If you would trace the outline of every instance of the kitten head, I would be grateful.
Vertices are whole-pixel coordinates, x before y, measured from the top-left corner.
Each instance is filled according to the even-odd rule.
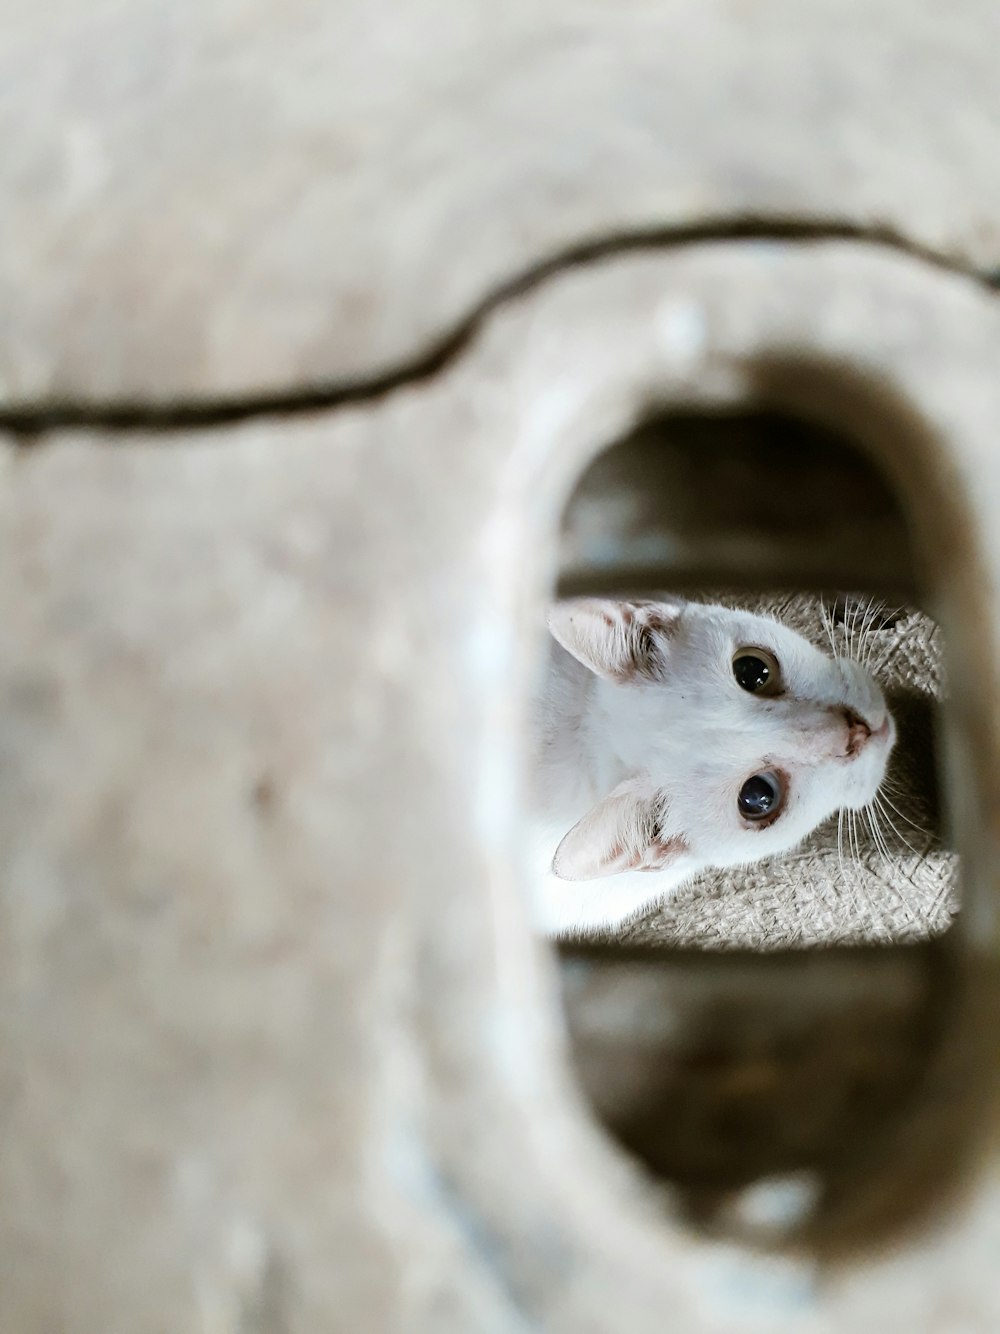
[[[895,727],[879,687],[867,671],[851,659],[833,659],[773,619],[721,607],[681,602],[620,602],[580,598],[554,606],[548,622],[557,642],[595,675],[589,724],[597,747],[610,757],[617,782],[565,836],[555,854],[552,871],[563,879],[591,879],[629,870],[660,870],[682,860],[691,873],[701,867],[739,865],[791,848],[841,808],[859,809],[875,798],[895,739]]]

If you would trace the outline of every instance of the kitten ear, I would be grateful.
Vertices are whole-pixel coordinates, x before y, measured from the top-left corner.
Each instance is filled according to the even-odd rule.
[[[639,602],[581,598],[556,603],[550,608],[547,619],[549,628],[557,642],[585,666],[603,679],[620,683],[638,678],[663,679],[669,655],[669,641],[682,610],[681,602]]]
[[[665,827],[668,809],[664,795],[651,787],[647,779],[629,779],[591,809],[562,839],[553,858],[552,872],[561,879],[572,881],[594,879],[634,870],[655,871],[663,869],[688,852],[688,846],[681,834],[667,834]]]

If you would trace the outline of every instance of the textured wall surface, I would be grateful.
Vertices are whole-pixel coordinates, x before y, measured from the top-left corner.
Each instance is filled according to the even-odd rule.
[[[51,0],[33,8],[8,0],[0,6],[0,117],[5,205],[0,222],[0,382],[7,400],[250,396],[366,377],[419,357],[497,288],[580,244],[745,221],[887,229],[909,243],[987,271],[1000,267],[1000,188],[994,168],[1000,99],[993,56],[1000,41],[1000,13],[990,0],[966,0],[948,11],[911,0],[822,0],[805,10],[796,0],[633,0],[464,7],[447,0],[411,4],[180,0],[166,8],[152,0]]]
[[[0,425],[5,431],[0,479],[0,1328],[6,1333],[418,1331],[633,1331],[775,1329],[993,1330],[999,1327],[1000,1180],[988,1150],[995,1048],[995,871],[1000,833],[999,305],[985,277],[1000,255],[993,5],[832,4],[528,6],[493,14],[442,3],[389,7],[62,4],[1,5]],[[769,1254],[683,1227],[676,1204],[607,1142],[572,1081],[550,957],[530,936],[518,883],[518,774],[541,596],[554,572],[559,507],[586,462],[655,402],[728,409],[760,398],[849,431],[882,457],[915,526],[923,586],[951,645],[953,702],[945,757],[968,901],[946,948],[952,985],[924,1071],[868,1176],[884,1198],[901,1182],[970,1185],[952,1212],[885,1253],[869,1209],[840,1200],[864,1262],[836,1263],[811,1247]],[[401,369],[486,302],[471,338],[377,394],[313,396],[312,389]],[[594,237],[606,253],[543,273],[492,303],[496,289]],[[681,243],[677,233],[752,217],[761,237]],[[784,224],[821,231],[833,220],[854,239],[792,239]],[[882,226],[943,261],[864,237]],[[107,404],[160,405],[140,429]],[[617,253],[609,238],[656,232],[641,253]],[[240,420],[222,422],[210,406],[228,395]]]

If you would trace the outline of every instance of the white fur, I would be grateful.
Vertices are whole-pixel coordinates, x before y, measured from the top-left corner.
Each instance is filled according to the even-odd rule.
[[[831,658],[773,619],[721,607],[684,602],[630,603],[583,599],[556,604],[548,614],[553,643],[537,719],[539,743],[531,792],[535,909],[539,925],[552,936],[621,924],[706,868],[744,865],[790,849],[840,808],[859,809],[872,800],[882,779],[896,733],[881,691],[869,673],[854,661]],[[787,795],[782,814],[766,828],[748,822],[737,809],[737,794],[747,778],[769,768],[787,775]],[[733,653],[743,646],[767,648],[779,661],[785,693],[767,698],[739,689],[732,672]],[[851,755],[845,708],[864,719],[874,734]]]

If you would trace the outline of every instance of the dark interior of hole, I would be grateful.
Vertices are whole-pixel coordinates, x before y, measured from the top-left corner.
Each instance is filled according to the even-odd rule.
[[[651,1169],[683,1190],[688,1207],[696,1214],[724,1201],[728,1194],[763,1177],[807,1171],[818,1173],[828,1191],[837,1192],[863,1168],[868,1154],[885,1155],[896,1126],[917,1093],[948,1012],[949,958],[941,942],[922,945],[759,956],[575,946],[563,948],[561,972],[563,996],[580,1081],[600,1119],[619,1141]]]
[[[599,455],[582,475],[563,513],[558,589],[563,595],[669,588],[675,591],[709,587],[871,592],[896,603],[919,600],[908,523],[886,479],[857,445],[827,428],[771,412],[708,416],[677,413],[649,420]]]
[[[565,947],[559,952],[568,1028],[581,1082],[604,1124],[627,1149],[680,1189],[692,1217],[706,1223],[730,1193],[763,1176],[807,1170],[818,1174],[828,1203],[864,1187],[875,1157],[890,1176],[894,1141],[916,1103],[947,1012],[948,945],[939,941],[922,945],[738,956],[690,950]],[[891,487],[863,449],[830,429],[772,411],[722,415],[670,414],[646,421],[595,459],[580,480],[564,510],[557,591],[560,595],[792,590],[824,592],[836,619],[845,593],[874,595],[892,606],[921,603],[909,526]],[[888,701],[910,745],[923,748],[924,807],[935,831],[941,831],[934,752],[935,706],[924,694],[903,689]]]

